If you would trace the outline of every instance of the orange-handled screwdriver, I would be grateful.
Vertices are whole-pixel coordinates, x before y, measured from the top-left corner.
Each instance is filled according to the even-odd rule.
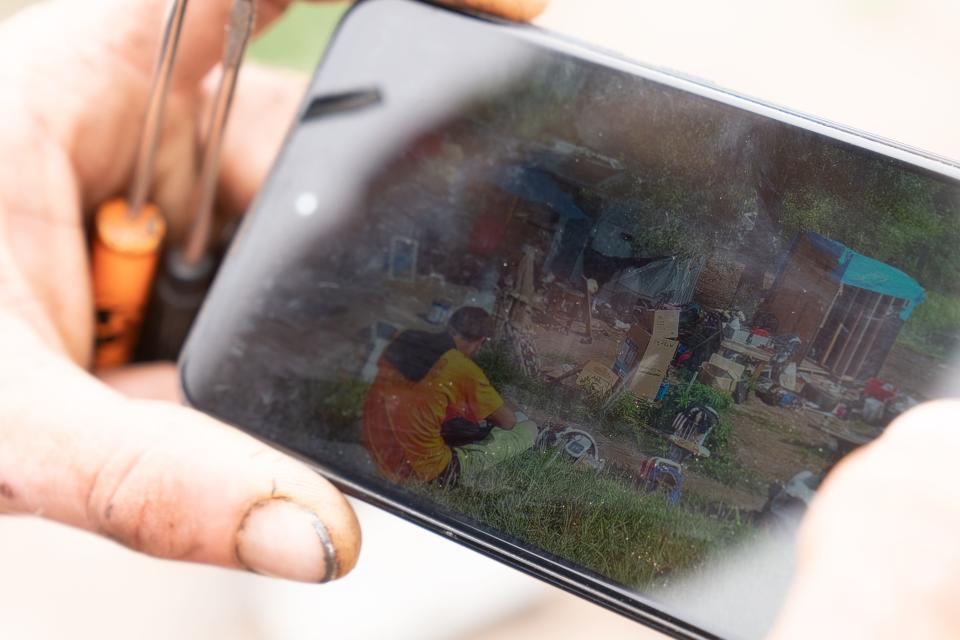
[[[95,219],[92,252],[93,294],[96,313],[96,338],[95,365],[99,368],[121,365],[129,360],[136,344],[166,230],[165,221],[156,205],[148,203],[165,107],[188,0],[170,0],[157,64],[140,138],[129,198],[109,201],[98,210]]]

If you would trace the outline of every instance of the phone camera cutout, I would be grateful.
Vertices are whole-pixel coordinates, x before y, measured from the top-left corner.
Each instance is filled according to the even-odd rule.
[[[298,195],[294,203],[294,209],[297,214],[302,217],[308,217],[316,212],[319,204],[317,197],[312,193],[308,192],[304,192]]]

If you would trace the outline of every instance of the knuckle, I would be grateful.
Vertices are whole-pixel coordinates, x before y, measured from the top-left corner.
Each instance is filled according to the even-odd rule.
[[[184,497],[185,488],[176,476],[163,472],[162,456],[148,451],[140,451],[131,455],[109,461],[92,482],[87,503],[88,519],[96,532],[134,550],[163,558],[174,559],[189,557],[196,549],[194,532],[190,524],[182,515],[180,506]]]

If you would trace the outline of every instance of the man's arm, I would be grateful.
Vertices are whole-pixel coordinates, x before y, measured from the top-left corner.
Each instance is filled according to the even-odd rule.
[[[488,416],[487,420],[491,422],[498,427],[507,430],[512,429],[517,423],[516,415],[512,409],[505,402],[501,407]]]

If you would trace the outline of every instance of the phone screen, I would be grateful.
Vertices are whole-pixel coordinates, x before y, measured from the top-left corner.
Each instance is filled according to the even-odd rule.
[[[303,115],[220,276],[185,356],[185,389],[198,407],[312,460],[342,480],[436,518],[490,534],[515,550],[629,594],[708,631],[736,637],[759,636],[769,623],[791,571],[789,544],[772,553],[770,540],[788,540],[825,474],[848,452],[867,443],[910,406],[943,394],[942,383],[959,377],[953,355],[960,336],[960,196],[954,167],[657,73],[435,8],[398,2],[364,4],[348,18],[310,91]]]

